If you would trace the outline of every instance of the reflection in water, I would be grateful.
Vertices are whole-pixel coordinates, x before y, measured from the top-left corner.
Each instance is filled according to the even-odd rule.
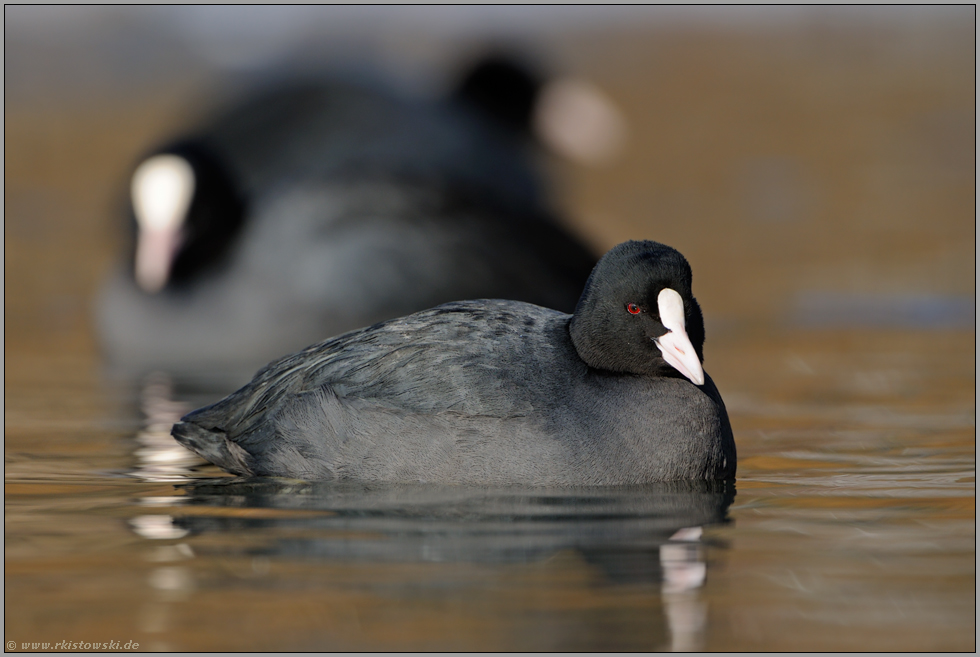
[[[671,638],[670,650],[678,652],[700,651],[704,649],[704,633],[707,626],[707,607],[705,602],[701,600],[696,590],[668,592],[665,587],[663,595],[664,599],[664,607]]]
[[[402,568],[421,563],[514,565],[539,563],[575,553],[598,574],[594,587],[658,587],[661,592],[664,621],[651,624],[667,630],[659,643],[673,650],[698,650],[704,644],[707,610],[698,593],[708,571],[701,546],[702,526],[727,523],[727,511],[735,496],[734,482],[677,482],[640,486],[600,488],[493,488],[396,484],[385,485],[248,478],[190,480],[177,486],[184,496],[145,498],[144,507],[153,511],[130,520],[132,531],[151,541],[182,540],[174,545],[154,545],[146,558],[159,564],[148,579],[155,598],[146,605],[144,631],[163,632],[167,625],[167,604],[192,596],[196,586],[192,572],[180,563],[196,557],[225,562],[245,561],[255,577],[267,576],[275,563],[315,562],[392,564]]]
[[[662,589],[673,651],[698,651],[703,649],[703,633],[707,625],[707,606],[699,597],[697,591],[705,582],[707,568],[699,542],[703,532],[701,526],[679,529],[667,543],[660,547],[660,559],[663,572],[663,582]]]
[[[162,372],[154,372],[145,377],[140,396],[141,408],[144,418],[144,425],[135,438],[137,448],[134,453],[138,468],[131,474],[149,482],[181,481],[185,479],[191,466],[201,464],[201,459],[175,441],[170,434],[173,424],[194,407],[189,402],[174,400],[174,386],[170,376]]]
[[[169,433],[173,424],[194,407],[188,402],[174,399],[174,383],[167,373],[155,372],[145,376],[140,395],[140,406],[143,416],[143,425],[135,437],[136,448],[134,452],[136,468],[131,474],[146,482],[172,482],[185,480],[190,474],[190,468],[202,462],[198,457],[178,444]],[[141,606],[138,622],[138,628],[154,637],[165,637],[173,625],[173,605],[188,599],[195,588],[193,573],[187,568],[176,564],[195,557],[193,549],[185,543],[153,546],[146,554],[146,561],[160,565],[150,571],[146,581],[152,594]],[[189,530],[176,525],[172,516],[164,514],[146,514],[131,518],[128,525],[137,535],[152,541],[168,541],[182,538],[189,534]],[[172,505],[175,501],[173,497],[144,497],[139,501],[148,507]],[[171,651],[174,647],[158,639],[146,646],[149,650],[160,652]]]
[[[153,540],[162,539],[172,539],[181,538],[188,534],[188,530],[175,526],[172,517],[168,515],[146,515],[142,516],[137,516],[129,521],[134,531],[142,537]]]
[[[277,556],[392,561],[524,562],[544,558],[563,549],[576,549],[603,571],[611,582],[661,581],[659,546],[667,544],[680,529],[724,522],[726,510],[734,498],[733,482],[673,482],[633,487],[575,488],[498,488],[424,485],[311,482],[278,479],[230,478],[196,481],[178,486],[186,492],[185,504],[193,513],[175,514],[174,526],[195,535],[220,532],[290,529],[288,534],[253,550],[266,556]],[[297,528],[316,533],[295,537]],[[634,564],[621,573],[624,562]]]
[[[660,559],[664,574],[663,590],[672,593],[690,590],[700,587],[704,582],[706,573],[706,566],[701,556],[700,548],[696,542],[700,539],[702,532],[700,527],[680,529],[671,538],[669,543],[662,545],[660,549]]]
[[[145,554],[146,561],[159,565],[149,572],[147,583],[153,594],[143,602],[138,619],[138,629],[151,635],[162,635],[171,629],[172,605],[188,599],[195,588],[193,575],[188,568],[174,564],[191,559],[195,556],[193,549],[185,543],[153,545]],[[188,530],[176,526],[170,515],[142,515],[130,519],[129,524],[133,531],[142,537],[154,541],[164,541],[182,538],[188,534]],[[152,651],[171,651],[172,647],[166,643],[157,641],[147,646]],[[150,506],[159,503],[160,498],[152,498]]]

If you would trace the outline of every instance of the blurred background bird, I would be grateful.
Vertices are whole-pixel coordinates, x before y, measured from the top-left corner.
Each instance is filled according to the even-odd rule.
[[[539,163],[542,147],[582,160],[601,158],[617,132],[615,109],[581,82],[542,79],[531,65],[492,51],[463,69],[451,91],[433,100],[396,92],[376,76],[350,73],[314,76],[290,74],[260,83],[194,128],[154,149],[132,170],[127,211],[132,239],[126,262],[109,276],[97,300],[96,322],[103,352],[116,371],[136,375],[157,369],[196,380],[238,380],[272,359],[336,334],[454,300],[481,298],[514,299],[572,312],[597,255],[563,226],[553,211]]]

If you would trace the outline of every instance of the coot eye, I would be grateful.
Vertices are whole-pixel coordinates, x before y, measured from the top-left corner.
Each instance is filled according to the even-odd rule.
[[[640,307],[634,303],[628,303],[627,308],[628,312],[635,315],[640,313],[641,311]]]

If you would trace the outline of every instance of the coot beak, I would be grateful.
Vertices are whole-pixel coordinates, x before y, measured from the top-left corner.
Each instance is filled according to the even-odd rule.
[[[704,373],[696,352],[686,332],[685,327],[683,300],[677,292],[665,287],[658,296],[658,305],[662,324],[668,329],[667,333],[655,339],[665,361],[697,385],[704,385]]]
[[[181,242],[181,234],[175,230],[140,229],[138,234],[135,261],[135,279],[140,288],[149,295],[160,291],[166,284],[169,278],[172,265]]]
[[[150,157],[139,166],[134,173],[131,188],[133,208],[138,227],[138,234],[135,261],[135,275],[137,284],[147,293],[157,293],[167,284],[174,259],[182,241],[184,223],[193,197],[195,182],[193,169],[187,161],[179,156],[166,154]]]

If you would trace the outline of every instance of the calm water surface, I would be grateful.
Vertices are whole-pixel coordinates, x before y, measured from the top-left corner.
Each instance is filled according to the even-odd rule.
[[[975,648],[975,558],[974,337],[972,332],[794,332],[766,337],[716,337],[706,359],[730,407],[740,458],[737,482],[612,488],[550,489],[359,485],[234,478],[201,463],[166,435],[173,417],[218,393],[182,388],[161,375],[130,386],[108,381],[90,361],[65,358],[9,358],[6,394],[5,640],[19,642],[98,641],[137,641],[143,650],[971,650]]]

